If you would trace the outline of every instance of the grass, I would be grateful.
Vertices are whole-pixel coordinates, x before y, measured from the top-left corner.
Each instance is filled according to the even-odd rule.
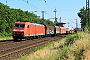
[[[20,60],[28,60],[27,56],[29,55],[27,53],[26,55],[21,57]]]
[[[0,41],[3,40],[10,40],[14,38],[11,37],[2,37],[1,36]]]
[[[80,34],[82,33],[78,33],[73,35],[68,35],[65,40],[66,40],[65,43],[65,45],[69,45],[73,44],[75,40],[80,39],[82,35]]]
[[[28,60],[89,60],[90,54],[89,56],[90,50],[90,38],[88,34],[82,33],[78,33],[76,34],[67,36],[65,39],[59,40],[56,42],[47,43],[46,45],[42,47],[36,48],[34,52],[32,52],[28,55],[23,56],[19,59],[17,60],[23,60],[21,59]]]

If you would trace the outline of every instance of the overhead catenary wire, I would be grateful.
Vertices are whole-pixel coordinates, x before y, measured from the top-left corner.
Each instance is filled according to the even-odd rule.
[[[70,20],[70,22],[71,22],[76,24],[77,23]],[[82,24],[77,24],[80,25]]]
[[[52,9],[54,8],[50,7],[46,2],[47,7],[49,7],[49,9],[53,10]],[[47,14],[51,16],[53,15],[46,13]],[[55,12],[54,10],[53,12]],[[55,17],[54,19],[56,19]],[[41,1],[42,0],[40,0],[40,1]]]
[[[29,4],[29,0],[22,0],[22,1],[35,8],[40,11],[42,11],[42,10],[35,6],[30,3]],[[44,13],[47,14],[51,16],[52,16],[52,15],[46,12]],[[6,0],[6,4],[8,4],[8,1]],[[46,0],[44,0],[45,2],[46,4]],[[20,1],[21,0],[19,0],[19,1]]]
[[[29,5],[39,10],[39,11],[43,11],[30,3],[28,2],[30,1],[26,0],[28,1],[22,0],[23,1]],[[51,16],[53,16],[51,14],[44,12],[47,14]]]
[[[38,8],[28,2],[28,0],[27,1],[23,0],[21,1],[23,1],[29,5],[41,11],[42,10]]]
[[[53,10],[54,9],[50,6],[48,4],[46,0],[44,0],[46,5],[49,9]],[[40,0],[40,1],[41,1],[42,0]]]
[[[44,0],[45,2],[46,4],[46,0]]]
[[[76,28],[77,28],[79,27],[77,26],[82,24],[78,24],[77,19],[68,19],[69,21],[76,24]],[[72,20],[76,20],[76,22],[70,21]]]
[[[70,20],[76,20],[74,19],[68,19],[69,21],[76,24],[77,23]]]

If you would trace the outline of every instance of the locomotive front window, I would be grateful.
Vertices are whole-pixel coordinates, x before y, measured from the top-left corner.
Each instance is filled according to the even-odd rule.
[[[14,28],[15,26],[15,28],[19,28],[19,24],[15,24]]]
[[[20,24],[19,28],[20,26],[20,28],[24,28],[25,24]]]
[[[25,24],[15,24],[15,26],[13,27],[18,28],[24,28]]]

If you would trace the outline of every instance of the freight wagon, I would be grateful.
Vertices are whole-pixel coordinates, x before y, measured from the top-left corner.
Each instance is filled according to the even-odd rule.
[[[60,27],[60,34],[66,34],[66,28],[64,27]]]
[[[44,25],[45,27],[45,35],[48,36],[55,36],[55,26],[51,26],[51,25],[46,24]]]
[[[69,34],[74,34],[75,32],[76,31],[72,28],[66,28],[66,33]]]
[[[59,26],[55,26],[55,35],[60,35],[60,27]]]

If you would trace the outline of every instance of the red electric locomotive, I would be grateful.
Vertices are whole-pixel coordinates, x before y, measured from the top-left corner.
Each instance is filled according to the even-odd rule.
[[[44,37],[45,35],[45,26],[41,24],[32,23],[28,22],[15,22],[13,30],[13,35],[14,41],[18,40],[19,39],[24,39],[22,38],[27,39],[33,39],[35,37],[41,37],[39,36]]]

